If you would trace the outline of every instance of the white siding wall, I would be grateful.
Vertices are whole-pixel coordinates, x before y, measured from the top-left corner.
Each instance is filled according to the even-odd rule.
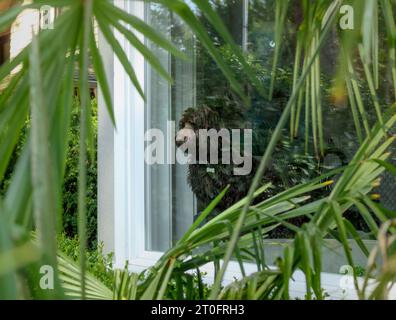
[[[20,14],[12,25],[11,29],[10,44],[10,57],[13,58],[31,42],[32,36],[32,31],[37,32],[39,27],[39,11],[35,10],[26,10]]]
[[[12,24],[10,34],[10,57],[12,58],[16,56],[31,42],[32,38],[32,33],[34,29],[35,34],[39,30],[40,20],[40,10],[26,10],[17,17],[16,21]],[[94,34],[98,44],[98,28],[95,20],[94,27]],[[53,9],[52,15],[55,15],[55,9]],[[25,0],[25,3],[31,2]]]

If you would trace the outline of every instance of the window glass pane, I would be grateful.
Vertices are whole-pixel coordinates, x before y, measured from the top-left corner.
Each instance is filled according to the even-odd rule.
[[[196,89],[195,85],[194,40],[187,28],[174,16],[160,6],[151,3],[147,11],[147,19],[153,27],[162,31],[189,57],[189,61],[183,61],[179,59],[175,59],[163,50],[154,46],[150,46],[166,71],[172,75],[175,82],[172,86],[147,65],[146,80],[147,101],[146,124],[147,129],[157,129],[163,134],[165,145],[162,162],[154,164],[146,165],[146,184],[147,188],[146,211],[146,246],[148,250],[162,251],[168,248],[174,240],[178,239],[192,223],[195,210],[195,201],[194,196],[186,181],[188,167],[171,160],[174,156],[175,150],[172,146],[177,128],[175,122],[170,122],[179,119],[186,108],[195,106]]]

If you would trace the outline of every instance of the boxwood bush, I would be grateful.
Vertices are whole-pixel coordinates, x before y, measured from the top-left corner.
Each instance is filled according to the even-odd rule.
[[[69,147],[67,160],[66,162],[65,177],[63,189],[63,225],[64,233],[69,237],[74,237],[78,232],[77,228],[78,196],[78,163],[79,141],[79,105],[76,98],[73,109],[71,125],[69,135]],[[91,250],[97,248],[97,158],[96,154],[97,138],[97,102],[94,98],[92,101],[93,123],[94,127],[95,155],[95,159],[88,159],[87,168],[87,233],[88,245]]]

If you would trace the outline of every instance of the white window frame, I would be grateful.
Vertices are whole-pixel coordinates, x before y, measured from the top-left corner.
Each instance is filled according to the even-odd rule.
[[[114,220],[114,237],[115,263],[116,267],[123,267],[128,260],[132,269],[150,266],[159,257],[160,253],[144,251],[145,241],[145,219],[144,215],[145,209],[145,191],[144,158],[145,103],[130,81],[128,76],[119,60],[115,56],[114,61],[114,110],[117,127],[114,132],[114,209],[115,213]],[[133,66],[142,88],[145,88],[145,60],[134,48],[132,48],[120,33],[115,31],[115,35]],[[120,1],[114,3],[122,9],[132,13],[140,18],[144,18],[144,2]],[[141,35],[137,36],[143,40]]]
[[[127,261],[131,271],[139,272],[155,264],[162,255],[162,252],[149,251],[145,249],[145,200],[146,196],[145,179],[144,145],[145,123],[145,103],[130,81],[117,57],[112,55],[113,66],[112,78],[114,111],[117,127],[113,132],[113,209],[112,213],[114,220],[113,232],[114,248],[114,268],[124,268]],[[333,299],[357,299],[356,291],[352,288],[346,293],[340,285],[341,281],[345,280],[345,276],[327,273],[322,273],[322,286]],[[115,35],[135,70],[137,77],[142,88],[145,88],[145,58],[133,48],[119,32],[115,31]],[[115,5],[140,18],[145,19],[145,3],[140,1],[114,0]],[[296,271],[290,284],[292,296],[304,298],[305,292],[305,279],[302,271]],[[228,283],[242,276],[237,262],[230,262],[224,277],[224,283]],[[214,269],[213,264],[206,264],[199,269],[207,273],[206,281],[211,283],[214,279]],[[244,267],[247,274],[257,272],[256,264],[245,263]],[[142,35],[136,34],[143,41]]]

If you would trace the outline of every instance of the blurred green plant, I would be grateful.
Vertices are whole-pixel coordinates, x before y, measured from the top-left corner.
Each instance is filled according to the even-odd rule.
[[[0,80],[8,82],[0,97],[0,180],[3,181],[22,130],[29,118],[30,124],[25,143],[15,164],[11,180],[0,199],[0,298],[8,299],[25,298],[46,299],[63,298],[102,299],[163,299],[176,290],[178,297],[188,297],[197,287],[198,297],[212,299],[290,299],[290,283],[296,270],[304,272],[306,283],[306,299],[321,299],[325,297],[321,284],[322,258],[321,249],[326,237],[333,237],[342,244],[348,264],[355,268],[349,244],[352,238],[369,260],[363,287],[354,273],[355,289],[361,299],[387,298],[395,279],[395,213],[375,203],[378,196],[374,191],[384,170],[394,172],[395,168],[389,163],[389,149],[396,137],[391,134],[396,122],[395,107],[385,109],[378,98],[379,72],[378,38],[379,14],[384,15],[387,37],[387,59],[393,62],[391,70],[395,70],[395,43],[394,1],[327,0],[292,2],[283,0],[276,9],[277,25],[281,25],[289,5],[298,4],[302,12],[297,38],[293,86],[269,141],[247,196],[212,219],[203,224],[227,191],[228,187],[212,201],[181,239],[160,258],[156,264],[139,275],[126,270],[116,270],[111,290],[89,272],[87,245],[87,162],[95,157],[94,129],[88,82],[88,63],[92,62],[110,117],[114,120],[112,101],[102,59],[94,39],[93,26],[94,19],[139,93],[144,95],[135,73],[111,28],[118,30],[165,79],[172,81],[159,62],[129,28],[140,32],[148,39],[177,57],[186,58],[171,43],[143,21],[115,6],[108,0],[34,0],[28,4],[18,4],[0,15],[0,30],[6,29],[25,9],[36,9],[48,4],[63,10],[53,30],[42,30],[20,54],[0,67]],[[359,146],[348,165],[287,189],[254,205],[252,201],[272,186],[258,184],[270,164],[286,125],[290,123],[290,135],[292,139],[303,121],[307,144],[312,132],[314,156],[323,157],[325,151],[322,95],[320,73],[320,53],[333,30],[339,31],[340,50],[340,68],[334,82],[333,98],[336,104],[349,100]],[[208,34],[197,13],[206,17],[207,21],[230,46],[252,85],[263,94],[260,82],[210,3],[205,0],[192,0],[196,7],[194,12],[184,0],[153,0],[179,16],[201,42],[227,78],[233,91],[247,106],[250,99]],[[77,64],[79,73],[80,122],[78,156],[78,227],[79,251],[77,263],[58,250],[56,238],[62,231],[62,193],[73,106],[74,71]],[[263,256],[263,239],[280,224],[294,231],[295,237],[274,263]],[[371,236],[378,239],[378,247],[370,253],[358,232],[346,217],[345,212],[354,206],[369,227]],[[369,89],[377,124],[373,126],[367,120],[357,81],[358,65],[362,66],[365,82]],[[353,32],[342,33],[337,26],[339,9],[345,3],[352,3],[355,9],[356,27]],[[216,272],[213,286],[202,290],[202,280],[195,282],[187,275],[208,263],[214,263]],[[44,264],[54,266],[55,290],[37,289],[39,267]],[[232,258],[239,262],[242,278],[223,287],[223,277]],[[277,55],[282,51],[278,48],[274,57],[271,88],[276,86]],[[288,219],[307,216],[308,221],[299,227],[289,224]],[[246,274],[244,264],[247,260],[257,265],[257,273]],[[319,198],[312,198],[312,193],[323,188],[330,189]],[[275,39],[282,39],[282,28],[278,28]],[[396,73],[392,72],[392,81],[396,88]],[[376,263],[377,256],[383,260],[381,264]]]

